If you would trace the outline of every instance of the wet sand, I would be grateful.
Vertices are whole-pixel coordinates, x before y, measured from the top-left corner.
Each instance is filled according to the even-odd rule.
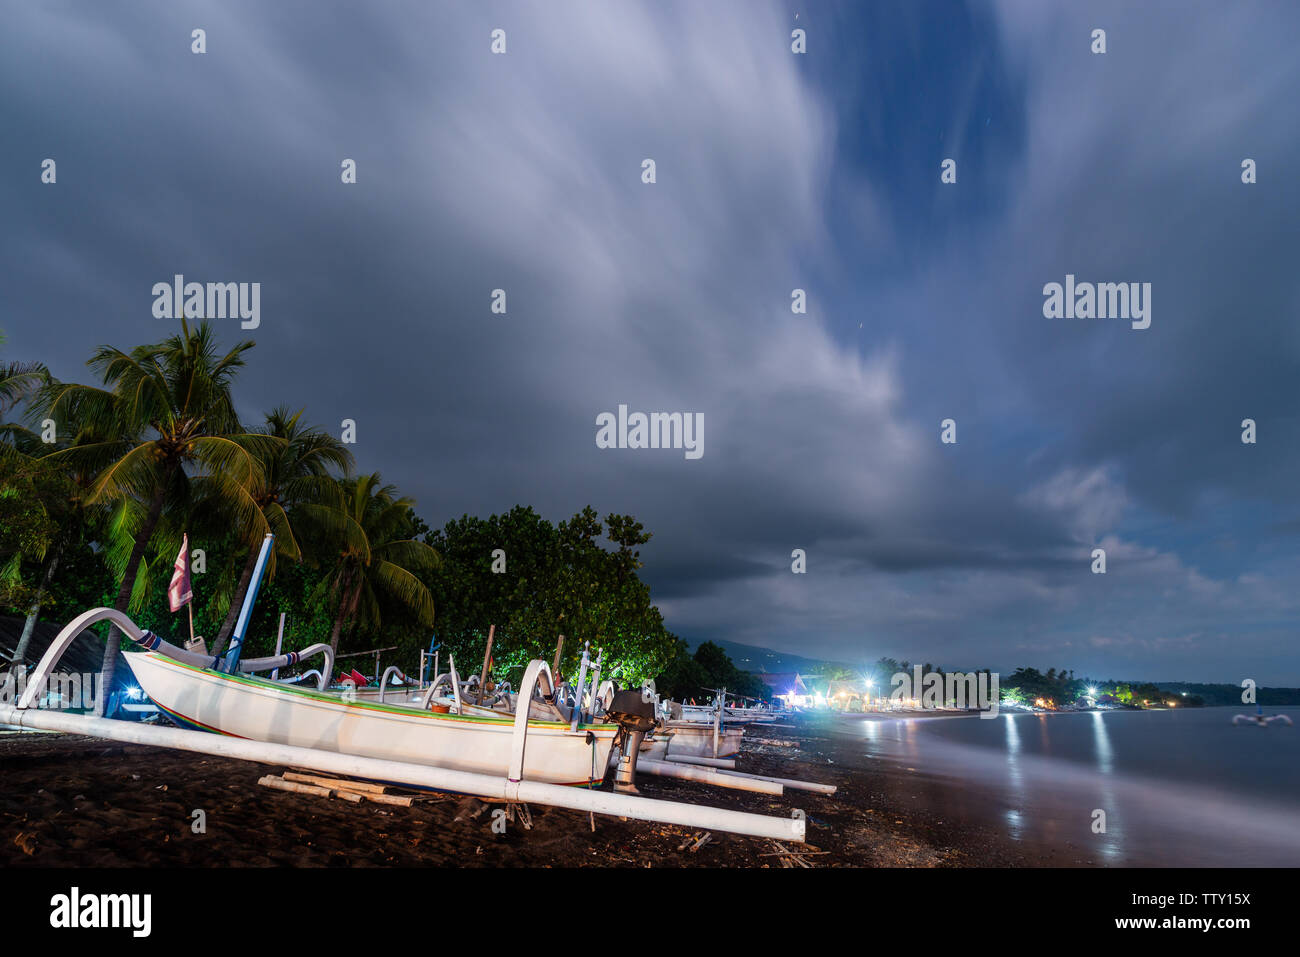
[[[594,832],[588,814],[532,805],[532,829],[511,822],[503,835],[492,832],[492,805],[458,795],[435,794],[408,808],[286,793],[257,785],[258,779],[286,768],[67,735],[22,733],[0,735],[0,867],[452,866],[463,867],[782,867],[772,841],[719,833],[695,852],[678,850],[694,833],[687,828],[596,816]],[[643,795],[784,816],[797,807],[807,814],[807,835],[808,863],[818,867],[1088,866],[1094,863],[1084,848],[1034,846],[1012,840],[998,824],[997,810],[963,816],[989,824],[956,826],[927,812],[918,790],[940,786],[894,770],[849,768],[862,749],[834,731],[834,717],[799,718],[793,727],[754,729],[746,735],[799,741],[798,749],[745,743],[737,770],[838,785],[835,796],[789,790],[779,798],[642,775],[639,782]],[[195,809],[206,814],[206,833],[192,833]],[[968,809],[986,799],[973,792],[961,795]]]

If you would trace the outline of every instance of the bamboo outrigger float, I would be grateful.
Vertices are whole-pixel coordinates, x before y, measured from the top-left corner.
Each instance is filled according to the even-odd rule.
[[[596,790],[609,767],[616,739],[634,741],[620,766],[630,765],[633,778],[639,733],[628,736],[610,714],[599,722],[582,707],[584,689],[581,678],[574,706],[564,720],[536,720],[532,704],[543,703],[552,710],[559,697],[547,662],[535,659],[526,667],[512,715],[477,707],[457,713],[428,710],[437,683],[417,701],[397,703],[323,691],[333,664],[329,646],[240,663],[238,651],[251,602],[247,601],[225,660],[183,650],[142,629],[123,613],[105,607],[84,612],[62,629],[36,667],[16,707],[0,707],[0,724],[72,733],[333,773],[510,801],[553,805],[582,811],[803,842],[805,825],[801,813],[787,819]],[[61,655],[86,628],[101,621],[109,621],[144,650],[123,653],[143,691],[183,728],[172,729],[33,708]],[[287,667],[317,653],[327,658],[316,690],[254,676],[252,672]],[[461,700],[453,666],[451,674],[456,704]],[[591,687],[593,703],[600,673],[598,662]],[[269,534],[263,544],[263,559],[272,539]]]

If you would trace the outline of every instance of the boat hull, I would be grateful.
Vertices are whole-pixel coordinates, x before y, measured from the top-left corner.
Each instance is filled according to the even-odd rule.
[[[671,756],[734,758],[739,754],[743,732],[742,727],[725,727],[720,730],[718,738],[718,754],[713,754],[713,730],[711,726],[684,726],[671,721],[668,726],[672,733],[668,742],[667,753]]]
[[[667,726],[668,733],[657,733],[644,741],[640,750],[649,757],[661,760],[673,757],[701,757],[734,758],[739,755],[744,728],[737,727],[721,729],[718,738],[718,751],[716,756],[713,751],[713,727],[671,722]]]
[[[438,714],[396,704],[361,700],[350,701],[336,695],[293,687],[244,675],[230,675],[181,663],[152,652],[123,652],[142,690],[162,709],[180,723],[210,731],[255,740],[501,776],[508,774],[514,736],[514,717]],[[565,724],[529,721],[522,778],[552,784],[586,784],[603,777],[616,730],[612,725],[581,726],[575,733]],[[587,743],[587,731],[593,732],[594,744]]]

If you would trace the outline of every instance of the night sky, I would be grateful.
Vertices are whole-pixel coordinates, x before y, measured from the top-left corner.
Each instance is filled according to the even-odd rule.
[[[0,318],[6,360],[41,359],[63,380],[92,381],[84,362],[99,343],[127,348],[172,334],[180,323],[152,315],[155,282],[261,282],[260,327],[219,319],[223,343],[256,339],[236,395],[248,424],[281,402],[334,431],[354,418],[358,464],[415,497],[428,524],[530,504],[556,522],[584,506],[636,515],[654,534],[642,571],[671,630],[693,641],[718,638],[858,663],[886,655],[958,668],[1064,667],[1096,677],[1299,684],[1300,249],[1300,5],[1292,3],[762,2],[167,3],[7,2],[0,6]],[[702,413],[705,451],[597,448],[596,417],[618,409]],[[1151,328],[1115,319],[1046,319],[1043,286],[1081,281],[1151,283]],[[807,290],[807,314],[791,312],[793,289]],[[806,29],[807,53],[792,53],[791,30]],[[956,444],[939,441],[943,419],[956,420]],[[1106,549],[1107,574],[1090,571],[1095,547]],[[57,161],[57,183],[41,183],[43,159]],[[807,574],[791,573],[795,548],[807,551]],[[206,30],[206,54],[191,53],[193,29]],[[1257,443],[1241,442],[1244,418],[1257,421]],[[1244,158],[1256,160],[1258,183],[1242,183]],[[357,183],[341,183],[343,160],[356,160]],[[946,158],[956,160],[956,183],[939,181]],[[508,295],[505,315],[490,310],[496,288]],[[656,183],[642,183],[643,159],[655,160]],[[1092,53],[1095,28],[1106,30],[1106,53]],[[490,51],[498,27],[508,52]]]

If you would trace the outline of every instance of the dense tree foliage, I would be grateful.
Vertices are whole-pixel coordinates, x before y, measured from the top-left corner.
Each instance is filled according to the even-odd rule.
[[[691,656],[685,642],[677,640],[673,652],[673,656],[667,667],[656,680],[656,688],[662,695],[679,699],[694,699],[706,700],[711,697],[715,689],[725,689],[729,696],[736,695],[768,700],[773,693],[758,675],[740,671],[720,647],[711,642],[703,642]]]
[[[552,662],[560,635],[564,636],[560,671],[573,675],[585,645],[605,655],[604,675],[631,687],[659,674],[672,658],[675,645],[636,570],[641,567],[638,548],[651,538],[631,516],[610,514],[602,524],[591,506],[554,526],[530,508],[519,506],[509,512],[484,519],[465,515],[426,535],[426,540],[442,557],[442,568],[428,578],[439,613],[436,633],[446,652],[456,655],[459,670],[478,666],[485,652],[489,626],[496,625],[492,655],[499,669],[515,679],[529,660],[539,657]]]

